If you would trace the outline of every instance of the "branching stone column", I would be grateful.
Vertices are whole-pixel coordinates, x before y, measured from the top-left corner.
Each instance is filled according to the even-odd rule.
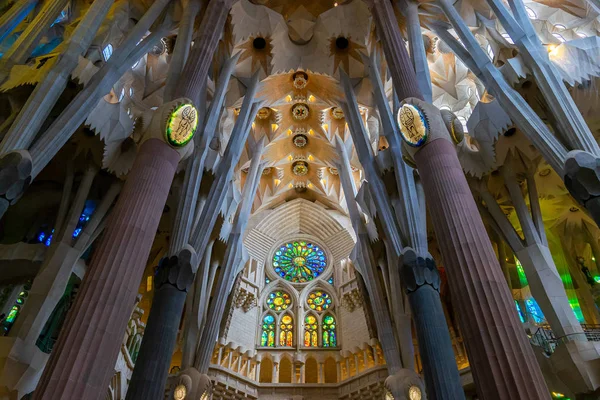
[[[193,282],[198,263],[196,253],[191,247],[187,246],[175,256],[161,259],[155,281],[156,287],[148,320],[139,353],[126,396],[126,400],[135,400],[158,399],[163,397],[170,364],[177,337],[181,315],[188,290]]]
[[[401,38],[391,5],[386,0],[375,0],[370,3],[379,36],[383,42],[386,59],[390,68],[394,86],[399,98],[411,104],[400,109],[401,130],[404,141],[412,145],[410,153],[416,162],[428,202],[433,224],[447,271],[454,305],[457,309],[479,395],[485,399],[507,398],[528,400],[549,399],[549,393],[534,355],[516,314],[512,297],[506,286],[504,278],[458,159],[451,135],[438,109],[424,101],[417,85],[417,78]]]
[[[182,155],[189,150],[190,143],[178,150],[165,142],[168,121],[171,117],[179,119],[177,133],[187,137],[193,130],[184,122],[193,115],[188,108],[190,100],[183,99],[162,106],[155,111],[134,164],[109,220],[104,236],[93,256],[82,286],[34,395],[34,399],[72,399],[95,400],[103,398],[114,371],[114,367],[143,273],[176,169]]]
[[[399,194],[403,208],[402,219],[399,224],[404,228],[404,236],[413,248],[407,246],[396,253],[396,257],[414,259],[408,266],[406,264],[401,267],[401,273],[414,284],[410,287],[405,285],[417,329],[420,352],[423,356],[424,372],[429,399],[460,399],[464,396],[448,330],[439,294],[439,277],[435,289],[431,286],[434,282],[432,276],[438,274],[434,262],[427,250],[426,234],[420,208],[418,194],[411,169],[402,161],[400,140],[393,122],[374,60],[371,61],[370,70],[375,96],[383,126],[390,143]],[[350,113],[357,107],[355,98],[346,76],[342,74],[341,79],[349,104],[347,108]],[[351,122],[350,128],[355,132],[362,130]],[[390,385],[390,389],[397,390],[399,384]],[[390,263],[392,268],[396,266]],[[371,183],[371,178],[367,177]]]
[[[20,36],[4,54],[0,62],[0,82],[3,82],[9,74],[12,67],[16,64],[23,64],[29,57],[41,38],[50,28],[52,23],[58,16],[68,3],[68,0],[49,0],[44,2],[42,8]]]
[[[445,264],[453,302],[458,314],[478,392],[485,399],[506,398],[528,400],[549,398],[548,390],[533,352],[515,311],[512,296],[508,289],[502,272],[459,162],[454,145],[438,109],[420,100],[412,98],[406,100],[411,106],[403,106],[399,113],[407,112],[406,107],[418,112],[414,117],[424,116],[418,122],[427,121],[427,134],[419,149],[412,148],[411,152],[418,167],[428,201],[433,224]],[[405,115],[401,118],[405,140],[409,140],[410,118]]]
[[[66,87],[72,72],[78,65],[79,57],[83,56],[92,42],[97,32],[115,0],[94,1],[69,38],[64,51],[56,61],[42,81],[38,83],[20,111],[18,116],[0,145],[0,153],[5,153],[18,149],[24,149],[28,148]],[[159,8],[158,13],[163,10]]]
[[[200,339],[196,364],[197,369],[203,373],[207,372],[215,345],[228,297],[231,292],[235,279],[246,263],[248,255],[246,250],[243,246],[243,236],[250,214],[255,194],[260,181],[262,170],[264,166],[261,159],[267,137],[263,137],[256,145],[252,155],[252,159],[243,191],[243,198],[234,220],[232,231],[229,237],[221,271],[216,284],[216,290],[208,311],[205,328]],[[228,166],[232,171],[236,162]]]
[[[2,42],[25,18],[33,9],[38,4],[38,0],[17,0],[0,18],[0,42]]]

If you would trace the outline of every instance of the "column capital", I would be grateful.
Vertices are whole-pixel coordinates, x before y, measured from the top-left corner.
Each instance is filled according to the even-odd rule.
[[[181,291],[187,292],[193,282],[198,266],[197,254],[191,246],[187,245],[175,255],[170,257],[164,257],[159,263],[158,269],[155,280],[156,287],[159,288],[168,283]]]
[[[439,292],[440,286],[440,277],[434,260],[431,256],[423,257],[417,256],[417,253],[413,249],[409,248],[404,250],[401,260],[401,274],[405,287],[406,293],[411,293],[425,285],[429,285]]]
[[[0,190],[0,216],[2,216],[8,207],[19,199],[25,191],[31,182],[32,160],[28,151],[24,150],[16,150],[3,155],[0,159]]]

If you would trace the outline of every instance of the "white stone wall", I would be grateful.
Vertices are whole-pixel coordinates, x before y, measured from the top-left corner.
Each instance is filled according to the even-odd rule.
[[[351,313],[346,306],[337,308],[338,317],[341,317],[341,326],[342,330],[341,335],[341,341],[342,349],[351,351],[355,347],[359,347],[364,343],[369,341],[369,334],[363,307],[356,307]]]
[[[232,342],[245,347],[248,349],[254,349],[256,345],[256,338],[258,323],[258,317],[259,307],[254,307],[247,312],[246,312],[241,308],[236,307],[233,312],[231,321],[226,340],[226,342]]]

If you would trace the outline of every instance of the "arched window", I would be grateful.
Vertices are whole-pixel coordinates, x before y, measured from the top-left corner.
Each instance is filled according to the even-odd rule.
[[[328,314],[323,317],[322,326],[322,343],[323,347],[337,347],[336,323],[334,317],[330,314]]]
[[[281,318],[280,323],[280,331],[279,346],[285,346],[289,347],[293,346],[293,320],[292,316],[288,314],[284,314]]]
[[[317,318],[311,314],[307,314],[305,318],[304,325],[304,347],[318,347]]]
[[[271,347],[275,347],[275,320],[274,315],[268,314],[263,317],[261,340],[261,346],[266,347],[264,346]]]

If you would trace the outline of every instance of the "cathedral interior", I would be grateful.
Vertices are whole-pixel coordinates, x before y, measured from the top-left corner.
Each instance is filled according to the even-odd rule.
[[[0,0],[0,400],[311,400],[539,400],[600,400],[600,0]]]

